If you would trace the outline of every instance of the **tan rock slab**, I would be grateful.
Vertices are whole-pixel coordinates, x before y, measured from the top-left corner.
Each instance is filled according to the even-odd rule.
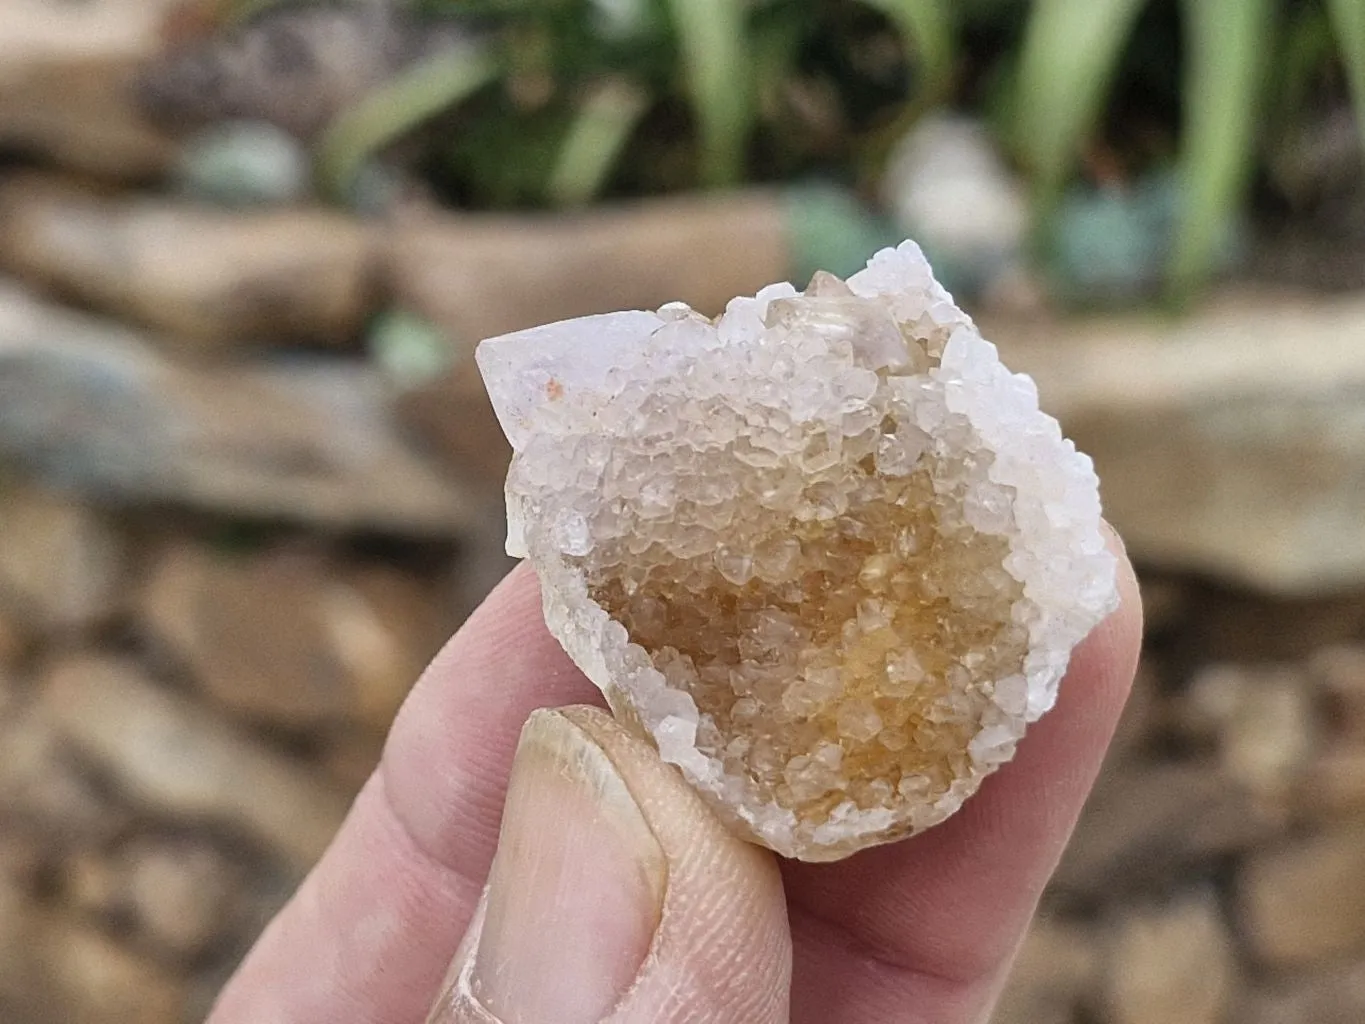
[[[27,488],[5,487],[0,496],[0,606],[7,614],[37,630],[71,630],[90,626],[116,612],[122,596],[122,575],[126,560],[122,538],[97,513],[57,494]],[[0,646],[5,644],[4,618],[0,616]],[[22,641],[11,631],[9,644],[17,647]]]
[[[1329,703],[1330,725],[1334,732],[1346,735],[1365,743],[1365,645],[1340,644],[1324,648],[1315,653],[1309,661],[1310,673]]]
[[[193,958],[229,933],[236,923],[236,910],[241,898],[241,871],[213,846],[195,838],[174,839],[146,836],[134,838],[117,854],[116,867],[122,884],[121,897],[144,941],[164,955],[181,961]]]
[[[56,664],[43,682],[42,711],[59,733],[85,757],[104,768],[126,795],[152,812],[172,820],[216,823],[241,828],[296,865],[310,865],[327,845],[347,811],[347,798],[319,779],[304,766],[231,729],[205,709],[152,683],[125,661],[76,656]]]
[[[1106,968],[1105,1003],[1111,1024],[1220,1024],[1225,1020],[1235,990],[1237,970],[1231,940],[1224,926],[1215,897],[1210,892],[1182,898],[1169,906],[1126,910],[1119,921]]]
[[[383,733],[407,692],[455,623],[441,620],[435,596],[409,578],[380,566],[354,567],[339,565],[314,552],[277,550],[244,557],[219,554],[179,544],[168,549],[154,566],[140,604],[149,630],[189,667],[195,680],[217,701],[247,719],[303,729],[350,722]]]
[[[1033,923],[1016,957],[1009,979],[990,1024],[1071,1024],[1078,1006],[1091,992],[1098,980],[1100,964],[1100,946],[1092,928],[1082,925],[1039,916]]]
[[[301,520],[333,529],[360,529],[420,537],[449,538],[460,534],[474,514],[465,492],[411,448],[390,416],[388,387],[370,368],[348,362],[208,370],[172,363],[157,352],[146,334],[44,303],[0,279],[0,455],[77,492],[104,501],[185,506],[253,518]]]
[[[0,146],[37,154],[76,170],[116,178],[154,177],[168,169],[177,154],[174,141],[149,123],[139,111],[135,84],[140,67],[160,49],[162,25],[177,0],[99,0],[75,5],[44,0],[2,0],[0,8]]]
[[[1237,903],[1245,939],[1255,956],[1274,969],[1300,967],[1365,951],[1365,820],[1331,829],[1282,848],[1259,853],[1245,861],[1238,876]]]
[[[0,184],[0,269],[113,313],[133,318],[167,335],[165,344],[208,350],[251,348],[262,343],[299,342],[342,346],[355,338],[372,307],[372,231],[353,218],[321,209],[223,211],[160,198],[106,198],[52,179],[22,176]]]
[[[1365,963],[1359,963],[1338,969],[1295,978],[1277,985],[1258,987],[1249,993],[1236,1020],[1240,1024],[1356,1024],[1365,1019]]]
[[[1320,819],[1365,817],[1365,742],[1336,742],[1326,746],[1315,753],[1298,784],[1296,806],[1306,817]]]
[[[1205,859],[1246,850],[1275,836],[1287,823],[1213,763],[1196,761],[1126,765],[1103,772],[1053,880],[1054,890],[1064,896],[1091,901],[1112,899],[1116,891],[1166,887],[1190,866]]]
[[[1205,667],[1194,677],[1182,701],[1185,722],[1196,732],[1204,732],[1217,744],[1220,763],[1226,774],[1265,801],[1289,809],[1286,804],[1319,744],[1317,695],[1306,674],[1296,666],[1247,666],[1232,664],[1216,664]]]
[[[1360,495],[1365,493],[1365,409],[1358,397],[1365,380],[1365,295],[1274,295],[1227,292],[1181,320],[1155,315],[1091,318],[1058,324],[986,323],[984,332],[998,343],[1007,363],[1034,376],[1045,406],[1054,411],[1080,447],[1093,455],[1104,489],[1106,514],[1122,533],[1134,557],[1152,564],[1205,571],[1284,593],[1304,594],[1344,587],[1365,579],[1365,532],[1360,530]]]
[[[127,951],[107,935],[45,908],[38,907],[21,894],[0,883],[0,1009],[7,1011],[6,1021],[59,1021],[63,1024],[108,1024],[113,1021],[135,1021],[139,1024],[181,1024],[185,1018],[187,994],[183,982],[147,960]]]
[[[128,822],[126,810],[111,802],[73,756],[53,723],[39,711],[27,706],[0,722],[0,834],[10,830],[38,837],[48,854],[58,854],[73,848],[91,848],[108,841]]]

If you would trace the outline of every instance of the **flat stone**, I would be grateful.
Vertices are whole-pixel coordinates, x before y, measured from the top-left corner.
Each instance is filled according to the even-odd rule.
[[[370,368],[349,363],[305,364],[259,368],[196,369],[172,363],[158,354],[146,336],[115,324],[45,305],[0,279],[0,455],[93,500],[139,504],[171,504],[252,518],[300,520],[333,529],[359,529],[441,539],[460,534],[473,512],[463,492],[401,439],[389,413],[389,389]]]
[[[61,872],[61,902],[107,924],[114,923],[132,931],[132,942],[164,962],[187,963],[232,933],[238,922],[243,898],[241,870],[210,843],[193,836],[170,837],[143,833],[134,836],[114,851],[81,848],[64,859]]]
[[[1083,925],[1051,918],[1044,915],[1035,919],[1017,955],[1007,984],[997,1005],[991,1024],[1072,1024],[1077,1009],[1092,993],[1099,979],[1100,945],[1093,929]]]
[[[1244,861],[1237,880],[1237,905],[1245,941],[1260,961],[1271,968],[1293,968],[1351,955],[1365,949],[1365,821],[1344,824],[1283,847],[1258,853]]]
[[[1275,836],[1287,823],[1212,763],[1160,762],[1148,764],[1135,763],[1112,770],[1106,769],[1088,803],[1053,880],[1053,891],[1061,897],[1091,902],[1109,899],[1121,890],[1164,889],[1182,877],[1188,867],[1210,858],[1247,850]]]
[[[14,666],[28,649],[31,641],[28,630],[21,628],[11,613],[0,611],[0,674]],[[0,546],[5,543],[0,539]]]
[[[1117,926],[1105,971],[1104,1001],[1111,1024],[1223,1024],[1236,987],[1237,973],[1233,947],[1212,892],[1183,897],[1168,906],[1126,909]]]
[[[144,119],[137,105],[136,80],[141,66],[162,47],[162,26],[177,0],[105,0],[76,4],[51,3],[44,0],[7,0],[4,7],[4,32],[0,34],[0,147],[34,154],[70,168],[100,176],[139,179],[157,176],[167,170],[176,156],[175,142]]]
[[[0,883],[0,999],[7,1021],[59,1021],[63,1024],[107,1024],[112,1021],[135,1021],[139,1024],[182,1024],[186,1018],[187,992],[183,982],[151,962],[127,951],[109,936],[51,910],[36,905],[23,895]]]
[[[134,667],[122,661],[74,656],[54,665],[42,682],[41,711],[57,732],[89,761],[103,768],[126,796],[153,813],[177,820],[235,827],[249,834],[297,866],[310,866],[329,842],[347,811],[348,799],[300,764],[229,728],[204,708],[151,683]]]
[[[122,597],[122,581],[126,558],[122,538],[90,509],[55,494],[29,488],[7,487],[0,491],[0,521],[5,525],[0,534],[0,611],[16,619],[25,620],[30,629],[42,631],[68,631],[93,626],[117,611]],[[4,627],[0,622],[0,647],[4,640]],[[17,646],[21,641],[11,632],[11,643]]]
[[[306,729],[351,722],[382,734],[415,680],[455,625],[453,609],[441,616],[438,597],[409,578],[378,565],[349,567],[307,551],[273,550],[243,557],[217,554],[189,545],[172,545],[155,563],[140,603],[147,629],[190,669],[194,680],[218,703],[253,721]]]
[[[1338,741],[1327,744],[1315,753],[1298,781],[1294,805],[1298,812],[1308,819],[1324,820],[1365,817],[1365,742],[1358,739],[1352,741]]]
[[[1308,677],[1295,666],[1250,666],[1217,663],[1199,671],[1184,696],[1185,722],[1206,731],[1217,745],[1220,761],[1227,775],[1263,800],[1285,808],[1319,742],[1315,695]]]
[[[1309,670],[1312,678],[1330,705],[1332,726],[1336,732],[1365,742],[1365,645],[1340,644],[1324,648],[1314,653],[1309,662]]]
[[[127,904],[144,941],[172,959],[190,960],[230,933],[236,922],[236,906],[240,902],[241,870],[212,845],[193,838],[136,837],[119,851],[117,862]]]
[[[1239,1024],[1356,1024],[1365,1019],[1365,962],[1300,977],[1274,985],[1257,986],[1247,993],[1235,1019]]]
[[[163,345],[196,350],[241,350],[267,343],[298,342],[338,346],[355,340],[372,304],[373,232],[360,221],[333,211],[305,208],[230,212],[161,198],[108,198],[50,179],[24,175],[0,183],[0,270],[149,326],[164,335]]]
[[[46,717],[27,704],[20,711],[0,720],[0,833],[12,828],[37,836],[50,853],[60,853],[72,848],[96,846],[111,839],[128,821],[127,811],[111,802],[65,748],[62,737]]]
[[[1084,450],[1092,454],[1104,485],[1106,513],[1122,534],[1134,558],[1148,564],[1207,572],[1282,593],[1299,595],[1342,588],[1365,580],[1365,534],[1359,528],[1360,494],[1365,492],[1365,408],[1357,398],[1365,380],[1365,296],[1273,295],[1228,292],[1176,322],[1155,315],[1091,318],[1056,324],[986,323],[1008,363],[1034,376],[1044,402]]]

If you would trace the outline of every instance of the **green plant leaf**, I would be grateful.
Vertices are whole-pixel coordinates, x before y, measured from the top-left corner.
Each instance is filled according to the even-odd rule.
[[[649,97],[643,88],[625,79],[613,78],[601,82],[588,94],[569,129],[548,184],[549,199],[558,206],[581,205],[591,200],[601,191],[619,156],[649,105]]]
[[[1047,209],[1054,202],[1100,112],[1123,49],[1143,0],[1036,0],[1025,31],[1016,89],[1014,139],[1019,156],[1033,176],[1040,206]]]
[[[1261,81],[1273,37],[1273,0],[1186,0],[1184,6],[1187,42],[1184,117],[1179,163],[1181,208],[1169,272],[1173,297],[1182,301],[1206,281],[1218,248],[1242,199],[1253,162]]]
[[[1365,0],[1328,0],[1328,5],[1348,76],[1357,121],[1360,143],[1365,147]]]
[[[682,55],[687,87],[698,124],[701,148],[700,177],[707,186],[724,186],[736,183],[743,176],[745,153],[753,120],[752,69],[748,57],[746,15],[747,5],[741,0],[668,0]]]
[[[346,201],[357,173],[369,155],[395,140],[429,118],[458,104],[498,77],[500,62],[485,48],[470,45],[450,49],[411,66],[335,117],[320,139],[316,154],[317,177],[321,191],[339,201]]]
[[[948,9],[940,0],[862,0],[865,4],[881,12],[892,22],[905,40],[908,47],[920,60],[920,93],[926,103],[937,102],[947,91],[954,63],[954,41]]]

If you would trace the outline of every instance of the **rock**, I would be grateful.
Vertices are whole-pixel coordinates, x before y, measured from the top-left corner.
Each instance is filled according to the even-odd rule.
[[[1259,797],[1273,804],[1285,804],[1317,745],[1317,724],[1312,691],[1306,676],[1295,667],[1252,668],[1227,664],[1208,666],[1193,679],[1182,701],[1186,726],[1210,736],[1218,743],[1220,760],[1228,776]]]
[[[116,864],[123,883],[123,895],[133,920],[144,940],[157,950],[175,959],[188,960],[205,951],[231,931],[235,924],[235,906],[239,898],[240,871],[213,846],[196,838],[172,839],[146,836],[134,838],[119,853]]]
[[[53,666],[42,683],[41,710],[47,720],[85,758],[104,769],[123,793],[150,811],[173,819],[234,827],[248,833],[297,866],[309,866],[325,848],[345,814],[347,798],[313,775],[305,766],[273,752],[229,728],[199,706],[152,684],[127,662],[75,656]]]
[[[1092,930],[1084,926],[1043,917],[1035,919],[1017,955],[1007,984],[990,1024],[1072,1024],[1078,1006],[1090,992],[1098,978],[1100,949]]]
[[[1193,664],[1222,661],[1240,663],[1269,662],[1311,662],[1323,648],[1356,645],[1365,633],[1365,589],[1350,589],[1322,595],[1275,595],[1213,583],[1196,589],[1197,613],[1191,616],[1192,627],[1173,639],[1177,654]]]
[[[46,631],[76,630],[93,626],[119,610],[125,555],[122,538],[89,509],[50,493],[29,489],[7,488],[0,492],[0,521],[5,525],[0,534],[0,604],[10,615],[23,618],[30,629]]]
[[[1224,927],[1215,897],[1210,893],[1200,893],[1163,907],[1127,910],[1119,921],[1105,971],[1104,1000],[1111,1024],[1223,1024],[1236,986],[1236,962],[1230,938]]]
[[[1311,819],[1327,819],[1365,816],[1365,743],[1337,741],[1329,744],[1317,751],[1299,780],[1295,804],[1298,811],[1305,817]]]
[[[351,723],[384,733],[407,692],[454,625],[453,615],[439,616],[435,597],[399,573],[377,566],[343,567],[312,553],[282,549],[245,557],[214,555],[196,547],[172,546],[155,565],[140,604],[149,630],[189,667],[194,678],[215,700],[249,720],[301,729]]]
[[[31,642],[28,630],[20,627],[17,621],[6,612],[0,610],[0,678],[25,655]],[[4,539],[0,536],[0,551],[3,551]],[[0,495],[0,507],[3,507],[4,498]]]
[[[462,492],[397,437],[387,406],[388,390],[370,369],[350,364],[281,366],[210,371],[177,366],[159,356],[141,335],[118,326],[43,305],[0,281],[0,453],[43,477],[97,500],[141,504],[177,504],[232,516],[300,520],[333,529],[367,530],[437,538],[459,535],[473,512]]]
[[[1237,905],[1246,943],[1261,962],[1272,968],[1294,968],[1337,957],[1343,957],[1365,949],[1365,820],[1327,830],[1282,848],[1257,853],[1243,863],[1237,882]]]
[[[1031,218],[1027,190],[1010,172],[994,146],[985,123],[957,115],[932,114],[919,121],[892,152],[881,186],[882,201],[893,213],[904,234],[920,243],[949,291],[977,294],[1019,263]]]
[[[385,735],[363,729],[342,729],[331,732],[322,741],[319,753],[320,762],[325,771],[348,793],[358,792],[378,765],[384,748]]]
[[[1358,963],[1340,969],[1299,978],[1273,986],[1260,986],[1248,992],[1235,1019],[1239,1024],[1356,1024],[1365,1019],[1365,963]]]
[[[1106,514],[1122,533],[1134,558],[1147,564],[1212,573],[1287,595],[1313,594],[1365,582],[1365,533],[1359,529],[1360,494],[1365,492],[1365,408],[1357,398],[1365,382],[1365,296],[1269,296],[1227,293],[1175,324],[1153,316],[1115,317],[1041,326],[1018,323],[983,324],[984,332],[999,343],[1005,361],[1036,379],[1044,407],[1054,412],[1080,447],[1093,455],[1103,485]]]
[[[456,344],[471,347],[481,339],[563,318],[630,308],[651,308],[678,299],[711,314],[719,313],[733,295],[751,291],[787,274],[788,251],[786,215],[779,195],[758,191],[722,196],[680,197],[605,208],[571,216],[460,215],[417,206],[401,212],[387,240],[386,279],[400,306],[431,320]]]
[[[119,315],[132,317],[166,334],[168,342],[201,351],[240,349],[267,343],[298,342],[336,346],[354,341],[371,309],[373,249],[370,229],[348,216],[319,209],[223,211],[157,198],[107,198],[46,178],[23,176],[0,182],[0,269]]]
[[[547,627],[625,721],[645,735],[738,834],[803,861],[832,860],[922,831],[952,815],[990,773],[1011,758],[1026,728],[1053,707],[1070,650],[1118,605],[1114,557],[1105,549],[1094,469],[1039,408],[1032,382],[1009,372],[937,282],[917,245],[881,250],[848,281],[818,273],[804,292],[782,283],[730,301],[722,318],[707,318],[682,304],[575,319],[482,342],[477,355],[493,404],[515,452],[506,485],[509,554],[528,556],[540,579]]]
[[[1130,765],[1103,773],[1051,883],[1055,893],[1064,898],[1092,902],[1113,897],[1118,892],[1145,889],[1162,890],[1186,874],[1189,867],[1204,860],[1249,849],[1277,834],[1284,822],[1213,764],[1205,762],[1162,762]]]
[[[28,706],[0,723],[0,833],[18,827],[39,837],[49,852],[60,853],[68,849],[94,847],[110,839],[127,821],[127,811],[113,804],[75,760],[48,719]]]
[[[184,1024],[187,994],[183,983],[149,962],[131,954],[106,935],[39,906],[0,883],[0,1007],[7,1021],[26,1022],[59,1021],[63,1024],[108,1024],[115,1021],[135,1021],[139,1024]]]
[[[150,124],[138,109],[135,84],[140,67],[161,47],[160,28],[176,0],[100,0],[77,4],[52,3],[47,0],[6,0],[0,15],[6,29],[0,35],[0,149],[32,153],[70,168],[100,176],[139,179],[161,175],[174,160],[176,149],[172,138]]]
[[[295,137],[266,122],[254,121],[231,121],[212,125],[186,140],[176,169],[179,186],[191,197],[231,207],[296,203],[307,199],[311,193],[310,155]]]
[[[1365,646],[1347,645],[1342,644],[1324,648],[1313,655],[1309,663],[1310,673],[1330,705],[1332,727],[1336,732],[1365,742]]]
[[[4,828],[0,828],[0,890],[31,891],[37,887],[51,857],[52,851],[39,834],[31,830],[15,828],[10,821]],[[0,906],[4,898],[0,897]]]

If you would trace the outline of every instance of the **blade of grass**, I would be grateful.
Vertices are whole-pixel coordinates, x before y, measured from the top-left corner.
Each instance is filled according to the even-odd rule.
[[[1259,95],[1265,63],[1273,37],[1273,0],[1186,0],[1184,5],[1187,45],[1183,127],[1180,158],[1181,208],[1169,270],[1169,282],[1173,299],[1184,301],[1207,280],[1218,247],[1240,202],[1253,162]]]
[[[1015,143],[1019,155],[1033,177],[1040,208],[1044,212],[1053,204],[1099,115],[1119,59],[1143,0],[1037,0],[1027,25],[1021,54],[1016,93]]]
[[[562,146],[547,188],[549,198],[556,206],[583,205],[599,194],[630,137],[649,105],[649,97],[642,87],[620,78],[603,81],[587,95]]]
[[[672,19],[681,49],[688,90],[698,124],[701,145],[700,176],[703,184],[714,187],[734,184],[741,179],[753,115],[751,68],[748,60],[745,16],[747,5],[741,0],[669,0]]]
[[[865,4],[881,12],[892,22],[920,63],[919,93],[922,98],[921,106],[937,102],[947,92],[954,61],[954,42],[948,10],[940,0],[862,0]]]
[[[352,182],[367,156],[395,140],[429,118],[460,103],[496,78],[501,66],[486,48],[470,46],[451,49],[415,64],[359,101],[356,105],[339,113],[326,129],[318,145],[316,155],[316,175],[322,192],[338,201],[347,201]]]
[[[1361,145],[1365,147],[1365,0],[1327,0],[1348,77]]]

